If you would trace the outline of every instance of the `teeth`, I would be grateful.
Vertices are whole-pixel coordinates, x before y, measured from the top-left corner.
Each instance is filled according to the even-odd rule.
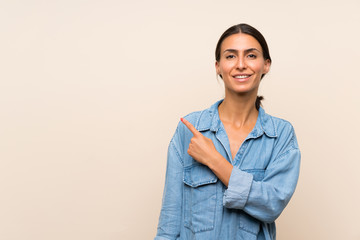
[[[235,78],[243,79],[249,77],[249,75],[243,75],[239,76],[235,76]]]

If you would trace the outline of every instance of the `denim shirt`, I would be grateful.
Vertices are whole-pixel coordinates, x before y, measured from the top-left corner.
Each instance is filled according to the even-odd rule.
[[[238,239],[251,240],[272,240],[276,238],[275,221],[287,204],[294,192],[298,180],[300,163],[300,152],[293,127],[289,122],[266,114],[264,110],[260,108],[256,124],[242,144],[233,160],[231,154],[229,141],[223,125],[219,118],[218,107],[222,99],[208,109],[190,114],[184,117],[190,122],[205,136],[212,140],[218,152],[230,162],[233,167],[227,188],[208,167],[197,162],[187,152],[190,141],[193,136],[186,126],[180,122],[173,137],[170,142],[168,151],[166,177],[161,211],[155,240],[234,240]]]

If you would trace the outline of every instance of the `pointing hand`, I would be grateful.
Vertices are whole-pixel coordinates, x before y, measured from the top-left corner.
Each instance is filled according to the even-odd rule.
[[[216,160],[216,158],[219,154],[214,145],[211,139],[210,139],[206,137],[201,133],[189,122],[185,119],[181,118],[181,120],[186,127],[193,133],[193,136],[190,142],[188,150],[188,154],[198,162],[208,166],[211,162],[212,161]]]

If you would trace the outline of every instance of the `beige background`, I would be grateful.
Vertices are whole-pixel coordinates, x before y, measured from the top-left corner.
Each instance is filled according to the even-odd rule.
[[[263,81],[260,91],[265,97],[264,107],[268,113],[290,120],[295,127],[302,153],[302,162],[300,180],[294,197],[277,222],[279,240],[360,239],[360,209],[359,106],[360,4],[359,0],[327,1],[203,1],[112,1],[58,0],[48,1],[2,0],[0,6],[0,240],[79,240],[152,239],[155,234],[160,209],[165,170],[167,145],[181,116],[208,107],[223,96],[223,86],[216,80],[214,66],[214,51],[217,40],[223,31],[234,24],[245,22],[257,27],[267,38],[273,60],[271,72]]]

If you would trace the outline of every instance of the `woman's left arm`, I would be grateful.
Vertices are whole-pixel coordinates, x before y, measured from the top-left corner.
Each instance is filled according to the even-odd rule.
[[[276,145],[273,146],[273,154],[272,158],[264,171],[264,177],[260,180],[255,181],[252,174],[241,170],[233,167],[227,189],[224,193],[223,204],[226,208],[240,209],[244,211],[255,218],[268,223],[274,222],[284,209],[290,200],[295,190],[299,176],[300,162],[301,155],[294,130],[290,123],[284,122],[281,127],[281,131],[278,133]],[[256,162],[256,159],[251,160]]]
[[[231,174],[228,187],[224,194],[223,202],[224,206],[228,208],[241,209],[250,215],[264,222],[270,223],[275,221],[289,202],[295,190],[299,176],[300,160],[300,152],[298,148],[291,148],[282,154],[272,162],[270,163],[265,171],[264,179],[261,181],[257,181],[253,180],[253,175],[239,169],[234,168]]]

